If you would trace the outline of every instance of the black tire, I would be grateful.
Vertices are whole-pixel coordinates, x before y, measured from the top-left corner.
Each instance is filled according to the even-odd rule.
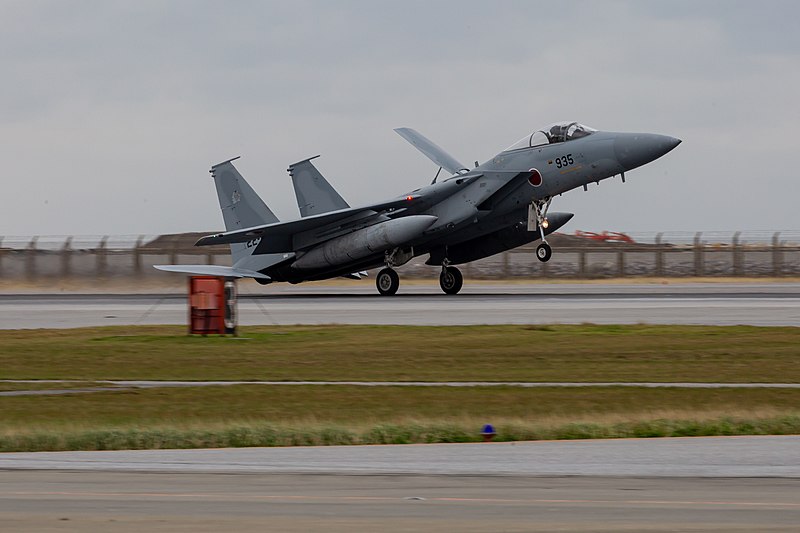
[[[550,246],[546,243],[541,243],[536,250],[536,255],[538,260],[542,262],[548,262],[552,255],[552,250]]]
[[[463,285],[463,277],[459,269],[454,267],[446,267],[442,272],[439,279],[440,283],[440,287],[445,294],[455,295],[460,291]]]
[[[376,277],[376,286],[380,294],[385,296],[390,295],[394,295],[397,291],[399,287],[399,276],[392,268],[385,268],[380,271]]]

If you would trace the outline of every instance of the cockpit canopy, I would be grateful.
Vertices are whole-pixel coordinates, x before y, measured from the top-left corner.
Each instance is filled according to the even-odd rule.
[[[581,124],[577,122],[559,122],[537,131],[523,138],[504,151],[510,151],[544,145],[569,141],[589,135],[593,133],[597,130]]]

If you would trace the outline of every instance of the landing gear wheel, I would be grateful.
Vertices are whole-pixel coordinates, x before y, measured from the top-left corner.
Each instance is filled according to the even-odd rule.
[[[385,268],[380,271],[376,277],[376,287],[381,295],[394,295],[397,291],[399,287],[399,277],[395,270],[389,268]]]
[[[548,262],[552,255],[552,250],[548,243],[541,243],[536,250],[536,255],[538,260],[542,262]]]
[[[459,292],[463,285],[463,277],[459,269],[452,267],[443,267],[439,280],[440,282],[440,286],[444,293],[454,295]]]

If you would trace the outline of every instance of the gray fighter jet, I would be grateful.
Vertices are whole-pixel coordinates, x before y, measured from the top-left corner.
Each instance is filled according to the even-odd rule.
[[[432,183],[381,203],[351,208],[312,164],[313,157],[289,166],[301,218],[281,223],[231,163],[235,158],[211,167],[227,232],[201,237],[196,246],[230,244],[233,266],[201,265],[163,265],[155,267],[167,271],[253,279],[263,284],[282,281],[293,283],[341,277],[360,279],[370,269],[384,266],[375,279],[381,295],[396,294],[400,279],[395,269],[417,256],[429,255],[426,264],[441,266],[440,285],[445,294],[457,294],[463,285],[463,276],[455,265],[473,261],[541,239],[535,254],[540,261],[548,261],[553,253],[545,237],[571,220],[572,213],[548,213],[553,197],[620,174],[624,183],[626,172],[653,161],[675,148],[681,141],[673,137],[644,133],[619,133],[598,131],[576,122],[562,122],[534,132],[472,170],[412,128],[394,130],[440,167]],[[438,179],[442,169],[448,173],[448,178]]]

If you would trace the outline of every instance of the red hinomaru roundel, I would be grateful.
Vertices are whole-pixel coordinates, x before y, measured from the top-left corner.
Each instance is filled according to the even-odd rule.
[[[543,178],[540,172],[534,168],[529,169],[530,175],[528,178],[528,182],[533,186],[536,187],[540,186],[543,182]]]

